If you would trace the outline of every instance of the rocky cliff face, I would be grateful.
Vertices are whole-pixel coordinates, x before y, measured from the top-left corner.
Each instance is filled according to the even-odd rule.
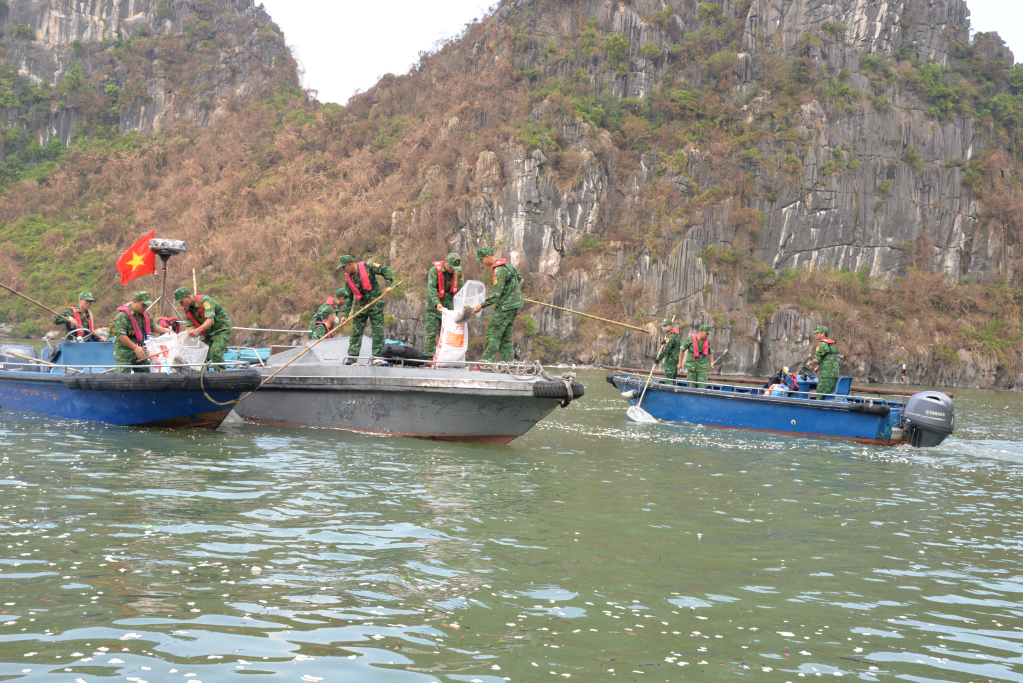
[[[780,274],[789,269],[848,269],[884,283],[905,275],[908,253],[923,251],[917,266],[946,274],[950,281],[1003,275],[1015,282],[1016,248],[1005,241],[1005,232],[982,222],[980,195],[968,185],[966,160],[1006,144],[994,126],[964,114],[936,115],[931,102],[897,78],[877,76],[900,56],[934,66],[948,66],[952,52],[968,43],[969,13],[963,0],[919,1],[846,0],[839,2],[772,0],[714,3],[638,1],[628,4],[595,0],[539,10],[530,0],[503,2],[496,17],[528,47],[508,50],[477,40],[470,68],[484,69],[480,51],[491,51],[490,59],[507,58],[536,81],[572,78],[572,56],[561,51],[556,38],[588,25],[604,36],[625,36],[628,50],[615,69],[602,59],[581,59],[595,93],[610,92],[617,98],[649,98],[670,86],[718,91],[720,101],[739,109],[749,128],[764,132],[746,150],[754,163],[731,164],[712,143],[676,149],[648,147],[631,165],[609,136],[579,117],[551,118],[549,99],[529,113],[534,122],[550,121],[577,165],[569,178],[540,151],[514,142],[483,151],[458,171],[470,197],[457,212],[457,228],[448,243],[465,254],[481,243],[501,243],[519,268],[557,305],[588,311],[612,294],[625,293],[624,312],[656,318],[676,313],[689,325],[713,324],[719,352],[728,349],[719,368],[726,373],[762,374],[782,365],[797,366],[811,354],[813,328],[823,322],[842,332],[841,320],[783,305],[758,316],[752,312],[749,280],[702,257],[711,248],[723,253],[751,243],[753,254]],[[846,371],[863,380],[893,381],[904,361],[914,382],[995,387],[1012,386],[1018,373],[1011,361],[960,348],[952,362],[937,362],[935,341],[909,345],[896,334],[880,334],[880,343],[871,348],[855,339],[844,339]],[[645,366],[658,349],[653,339],[594,330],[582,319],[548,309],[533,310],[540,336],[561,341],[560,360]],[[732,22],[742,22],[741,47],[720,77],[706,61],[672,59],[675,48],[691,37]],[[715,186],[728,187],[727,174],[749,174],[743,194],[701,204],[680,218],[659,219],[649,208],[649,195],[656,192],[677,206],[691,205]],[[785,121],[778,117],[777,101],[786,96],[771,69],[806,69],[815,81],[842,94],[824,100],[820,88],[805,91]],[[641,225],[658,220],[667,248],[658,255],[651,246],[615,240],[617,224]],[[996,36],[987,36],[982,49],[1009,67],[1014,59]],[[734,216],[755,211],[763,219],[752,242]],[[598,245],[582,264],[567,255],[586,249],[587,243]],[[844,329],[870,328],[870,320],[853,318]],[[522,356],[537,351],[530,338],[518,345]],[[451,118],[448,130],[467,126]],[[997,172],[1008,179],[1013,170],[1001,167]]]
[[[109,100],[118,132],[154,132],[174,122],[205,126],[227,100],[243,99],[277,79],[297,85],[293,62],[280,31],[261,6],[255,7],[252,0],[90,0],[81,3],[68,0],[8,0],[9,10],[0,16],[0,28],[7,32],[0,55],[3,62],[34,83],[44,88],[65,86],[62,91],[53,89],[53,100],[30,111],[23,107],[8,107],[4,117],[7,126],[26,126],[44,147],[52,137],[68,145],[88,117],[87,103],[75,102],[81,94],[68,88],[68,77],[98,84],[105,95],[114,91],[106,86],[117,86],[117,95]]]

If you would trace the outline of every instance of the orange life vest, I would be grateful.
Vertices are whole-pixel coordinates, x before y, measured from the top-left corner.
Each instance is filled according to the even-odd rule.
[[[445,287],[445,272],[443,268],[446,261],[437,261],[432,264],[437,269],[438,285],[438,296],[441,300],[446,296]],[[459,287],[459,273],[456,269],[453,274],[450,291],[451,296],[457,294]]]

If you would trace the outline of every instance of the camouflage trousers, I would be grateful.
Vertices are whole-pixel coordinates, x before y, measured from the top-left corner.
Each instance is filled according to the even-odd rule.
[[[232,332],[232,328],[219,333],[214,337],[204,340],[208,345],[209,349],[207,359],[210,364],[212,369],[216,371],[221,371],[226,369],[223,365],[219,365],[224,363],[224,357],[229,345]]]
[[[704,388],[708,381],[710,366],[709,361],[705,362],[693,362],[691,361],[686,363],[687,375],[687,381],[690,387],[699,388]]]
[[[815,398],[822,399],[824,394],[834,394],[837,387],[838,377],[819,377],[816,392]]]
[[[490,362],[512,362],[514,358],[514,349],[512,339],[513,330],[516,317],[520,309],[516,308],[508,310],[496,310],[488,325],[486,335],[487,341],[482,360]]]
[[[382,301],[368,308],[361,309],[353,315],[348,354],[351,358],[360,356],[364,332],[368,323],[372,325],[373,355],[378,356],[382,353],[385,339],[384,324],[384,318],[385,302]]]
[[[131,373],[151,373],[151,361],[148,360],[140,362],[136,354],[130,350],[116,350],[114,353],[114,359],[117,367],[113,372],[126,374]]]
[[[425,355],[433,357],[436,352],[437,343],[442,324],[442,317],[441,313],[435,310],[426,310],[424,318],[425,324],[425,337],[424,346],[422,350]]]
[[[673,359],[670,355],[665,359],[664,372],[666,378],[673,380],[677,379],[678,371],[678,358],[676,354]]]

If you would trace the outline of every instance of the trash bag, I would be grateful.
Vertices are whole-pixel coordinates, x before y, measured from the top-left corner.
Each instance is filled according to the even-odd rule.
[[[434,358],[438,367],[444,367],[448,365],[461,365],[465,361],[468,343],[468,333],[466,324],[457,322],[457,312],[445,309],[441,313],[443,318],[436,351]]]
[[[419,350],[400,342],[394,342],[389,340],[385,344],[380,355],[383,358],[389,360],[403,360],[405,366],[420,366],[424,365],[432,359]]]
[[[208,352],[208,347],[197,338],[189,336],[187,332],[167,334],[146,340],[146,352],[151,356],[150,360],[156,372],[183,372],[200,370],[205,362]]]

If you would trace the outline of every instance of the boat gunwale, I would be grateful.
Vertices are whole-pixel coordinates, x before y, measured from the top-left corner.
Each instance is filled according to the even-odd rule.
[[[839,400],[823,400],[817,399],[775,396],[767,394],[758,394],[752,393],[757,388],[747,386],[743,387],[719,383],[705,382],[717,387],[730,387],[741,391],[723,391],[719,389],[707,389],[684,386],[679,384],[669,385],[650,382],[647,391],[660,391],[718,398],[763,402],[787,406],[854,412],[849,406],[854,405],[869,404],[878,405],[885,404],[894,412],[903,410],[905,403],[870,398],[832,394],[825,395]],[[634,385],[641,390],[646,382],[645,378],[630,374],[615,374],[612,378],[623,378],[622,385]]]

